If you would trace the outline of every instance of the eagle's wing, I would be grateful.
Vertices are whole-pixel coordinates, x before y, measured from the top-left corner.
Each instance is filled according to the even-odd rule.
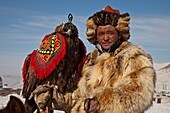
[[[30,55],[28,55],[24,62],[24,65],[22,69],[23,81],[23,87],[22,94],[24,98],[28,99],[32,91],[42,82],[41,79],[38,79],[35,74],[34,71],[33,67],[30,66],[30,62],[31,58],[30,60]]]
[[[46,35],[43,39],[38,50],[34,50],[31,54],[29,54],[25,60],[22,70],[23,80],[24,83],[23,88],[23,96],[27,99],[30,95],[33,90],[35,90],[38,85],[44,84],[48,82],[49,81],[53,81],[54,77],[52,76],[56,76],[63,70],[64,66],[64,62],[63,61],[66,54],[66,42],[65,38],[62,34],[56,33],[53,33]]]

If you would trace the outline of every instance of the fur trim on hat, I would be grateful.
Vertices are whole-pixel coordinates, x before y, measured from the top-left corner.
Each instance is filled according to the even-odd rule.
[[[129,39],[130,37],[130,31],[129,33],[130,29],[129,25],[130,21],[130,17],[129,13],[124,13],[126,14],[122,14],[119,19],[116,27],[115,28],[119,31],[120,35],[121,38],[125,41]]]
[[[120,15],[116,13],[113,13],[105,11],[102,10],[102,11],[96,13],[87,20],[86,25],[87,29],[86,33],[86,37],[89,42],[95,45],[97,42],[96,34],[97,28],[98,26],[103,25],[111,25],[115,26],[115,27],[119,32],[120,38],[125,41],[129,39],[130,37],[130,29],[129,25],[130,21],[130,15],[127,13],[122,14]]]
[[[86,33],[86,37],[89,42],[93,44],[96,42],[96,33],[97,25],[95,25],[95,24],[92,18],[90,19],[86,22],[87,29]]]

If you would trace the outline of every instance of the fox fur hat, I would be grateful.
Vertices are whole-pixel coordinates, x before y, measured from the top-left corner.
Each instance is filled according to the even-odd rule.
[[[98,25],[99,26],[109,25],[113,25],[115,27],[119,34],[119,38],[124,41],[128,40],[130,37],[130,29],[129,25],[130,21],[130,15],[128,13],[120,14],[119,10],[115,10],[113,9],[109,6],[108,6],[103,10],[101,10],[101,11],[94,14],[95,15],[90,16],[86,22],[87,31],[86,32],[86,37],[89,42],[95,45],[97,42],[96,33]]]

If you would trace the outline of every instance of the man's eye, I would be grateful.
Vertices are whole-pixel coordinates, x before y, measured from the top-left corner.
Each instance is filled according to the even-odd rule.
[[[99,33],[96,35],[100,36],[104,35],[104,33]]]
[[[108,32],[107,33],[107,34],[112,35],[115,33],[111,31],[110,31]]]

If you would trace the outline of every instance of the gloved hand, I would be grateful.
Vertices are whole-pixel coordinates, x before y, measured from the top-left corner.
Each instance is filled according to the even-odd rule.
[[[33,98],[34,98],[35,103],[37,104],[38,110],[42,113],[46,113],[52,109],[51,106],[51,99],[52,97],[51,92],[54,88],[54,85],[49,83],[49,81],[47,84],[43,84],[38,86],[31,94],[29,97],[29,100]]]
[[[84,109],[86,112],[87,113],[97,113],[97,111],[99,107],[99,102],[96,97],[92,97],[94,98],[89,98],[85,99],[84,104]]]

